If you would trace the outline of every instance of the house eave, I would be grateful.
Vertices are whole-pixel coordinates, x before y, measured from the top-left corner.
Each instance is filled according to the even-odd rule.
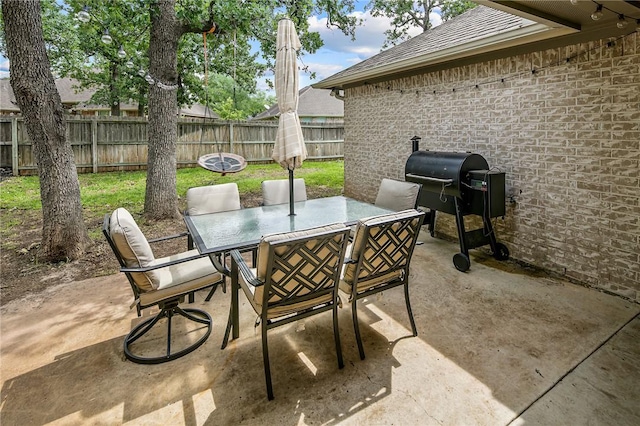
[[[403,60],[398,61],[345,76],[330,77],[318,83],[312,85],[313,87],[329,89],[336,88],[341,89],[347,86],[357,85],[369,80],[378,80],[390,75],[401,73],[405,74],[409,71],[439,64],[476,56],[519,45],[540,41],[578,32],[578,29],[563,26],[551,27],[540,22],[513,30],[498,32],[492,35],[483,37],[464,44]]]

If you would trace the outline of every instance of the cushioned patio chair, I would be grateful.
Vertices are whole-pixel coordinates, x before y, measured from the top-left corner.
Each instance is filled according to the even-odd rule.
[[[186,213],[190,215],[198,215],[228,211],[241,210],[241,205],[239,191],[236,183],[226,183],[206,186],[189,188],[186,194],[186,198],[187,206]],[[218,286],[216,285],[211,288],[204,301],[210,301]],[[193,250],[194,246],[191,234],[188,237],[188,248]],[[223,275],[222,289],[226,293],[226,281]],[[189,296],[189,303],[194,302],[194,295],[192,292]],[[223,260],[220,264],[224,264]]]
[[[333,310],[333,320],[334,336],[339,368],[344,367],[339,336],[337,311],[338,303],[338,285],[348,239],[349,228],[340,223],[307,230],[264,236],[259,244],[256,269],[250,269],[238,251],[232,251],[232,274],[237,274],[240,270],[239,283],[251,305],[259,316],[261,324],[263,357],[266,384],[269,401],[273,398],[267,338],[267,331],[275,327],[327,311]],[[226,343],[231,327],[231,313],[225,336]]]
[[[421,226],[426,213],[412,209],[373,217],[359,221],[353,242],[348,248],[343,271],[343,276],[340,282],[340,290],[346,293],[352,305],[352,314],[356,338],[361,359],[365,358],[359,327],[357,313],[357,301],[376,293],[398,286],[404,286],[405,300],[413,335],[418,336],[411,308],[409,296],[409,267]]]
[[[215,269],[207,256],[200,255],[196,249],[171,256],[156,259],[149,243],[159,242],[186,235],[182,234],[153,240],[147,240],[129,212],[123,208],[118,208],[110,215],[104,215],[103,232],[121,267],[120,271],[126,274],[133,292],[135,305],[139,317],[142,310],[158,305],[159,313],[134,327],[125,338],[124,351],[127,358],[137,363],[152,364],[166,362],[188,354],[204,343],[210,334],[212,323],[211,317],[207,312],[198,309],[180,308],[179,304],[186,294],[222,283],[222,276]],[[150,331],[161,319],[166,319],[167,329],[166,352],[158,356],[145,356],[133,353],[131,345]],[[204,333],[200,330],[201,337],[196,341],[176,351],[172,351],[172,319],[176,314],[205,327]]]
[[[383,178],[379,187],[375,202],[373,203],[377,206],[389,209],[395,211],[401,211],[416,208],[417,200],[421,188],[420,184],[409,182]],[[356,226],[352,226],[350,236],[351,241],[355,236]]]
[[[283,180],[267,180],[262,182],[263,205],[267,206],[272,205],[289,203],[289,182],[288,178]],[[297,178],[293,180],[294,192],[294,202],[303,201],[307,201],[307,195],[305,181],[301,178]]]

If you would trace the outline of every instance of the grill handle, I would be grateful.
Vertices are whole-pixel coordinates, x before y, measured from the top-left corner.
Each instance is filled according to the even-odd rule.
[[[413,179],[425,181],[442,184],[445,185],[449,185],[453,184],[453,179],[445,179],[426,176],[417,175],[413,174],[406,174],[406,177]]]

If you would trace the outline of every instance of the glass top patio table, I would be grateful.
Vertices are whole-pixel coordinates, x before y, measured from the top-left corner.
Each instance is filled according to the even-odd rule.
[[[289,216],[289,203],[284,204],[256,207],[224,212],[199,215],[185,215],[184,220],[196,246],[201,254],[218,254],[235,249],[239,250],[256,247],[262,237],[267,234],[302,230],[334,223],[343,223],[348,226],[356,224],[359,219],[391,212],[390,210],[368,203],[341,196],[335,196],[308,200],[295,203],[295,216]]]

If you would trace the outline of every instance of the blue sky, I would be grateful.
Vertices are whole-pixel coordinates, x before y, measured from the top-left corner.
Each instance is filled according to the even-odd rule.
[[[339,29],[328,29],[326,25],[327,17],[310,17],[310,30],[319,32],[324,43],[323,47],[313,54],[304,56],[300,59],[310,70],[316,73],[316,80],[311,80],[308,74],[300,72],[300,88],[322,80],[340,71],[364,60],[378,53],[385,40],[384,32],[390,27],[388,18],[374,17],[363,10],[368,1],[357,1],[357,11],[353,14],[363,20],[363,24],[356,28],[356,38],[353,42],[349,36],[345,36]],[[431,20],[435,27],[442,22],[439,14],[433,12]],[[413,36],[420,34],[421,30],[417,29],[410,33]],[[260,89],[266,90],[265,86]]]
[[[363,20],[363,24],[356,29],[356,40],[354,41],[337,29],[330,29],[326,27],[326,17],[311,17],[309,21],[311,30],[319,32],[325,45],[312,55],[308,54],[301,58],[300,65],[308,66],[310,70],[316,73],[316,80],[311,80],[308,73],[300,72],[300,88],[304,87],[324,79],[340,71],[366,59],[380,52],[380,48],[384,42],[384,31],[389,28],[389,18],[374,18],[367,12],[363,12],[368,0],[356,2],[356,10],[354,14]],[[9,64],[7,59],[0,56],[0,78],[8,77],[9,71]],[[431,19],[433,24],[438,26],[441,22],[440,15],[433,13]],[[260,90],[268,91],[266,83],[262,80],[257,84]],[[416,35],[421,32],[417,30],[411,35]]]

